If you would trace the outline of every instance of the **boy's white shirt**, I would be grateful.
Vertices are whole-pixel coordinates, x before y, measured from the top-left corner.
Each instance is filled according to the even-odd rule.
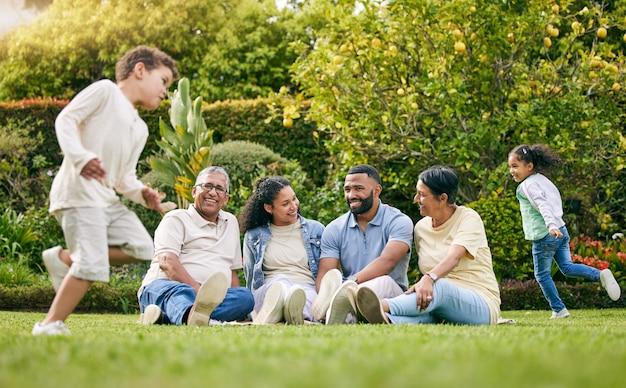
[[[147,124],[140,118],[136,109],[116,84],[109,80],[101,80],[92,84],[79,93],[62,111],[56,119],[55,126],[58,141],[64,157],[61,167],[53,182],[50,194],[50,212],[66,208],[87,207],[107,207],[119,201],[118,193],[124,195],[135,202],[146,205],[141,192],[145,185],[136,177],[136,166],[148,136]],[[99,158],[107,174],[102,181],[88,180],[80,176],[81,169],[93,158]]]

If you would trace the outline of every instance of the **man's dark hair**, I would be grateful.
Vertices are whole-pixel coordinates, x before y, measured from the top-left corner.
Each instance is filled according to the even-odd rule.
[[[348,171],[347,175],[358,174],[367,174],[368,177],[374,179],[379,185],[383,185],[382,184],[378,171],[373,166],[365,164],[362,164],[354,166]]]

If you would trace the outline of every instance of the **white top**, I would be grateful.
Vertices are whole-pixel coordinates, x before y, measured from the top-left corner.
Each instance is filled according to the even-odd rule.
[[[159,267],[158,255],[166,251],[174,254],[191,277],[201,284],[211,275],[216,272],[223,272],[230,280],[232,276],[232,270],[239,269],[243,266],[238,222],[233,214],[220,210],[217,224],[202,218],[192,204],[188,209],[177,209],[166,213],[155,232],[154,238],[155,250],[153,259],[139,291],[139,295],[144,287],[157,279],[167,279],[166,275]]]
[[[562,201],[560,193],[557,187],[546,177],[539,173],[535,173],[524,179],[519,185],[517,189],[518,200],[520,200],[520,207],[525,235],[526,239],[534,241],[542,238],[553,229],[558,229],[564,226]],[[527,200],[531,208],[526,207],[523,200]]]
[[[130,199],[145,206],[145,202],[141,193],[144,186],[136,177],[136,166],[148,136],[147,124],[140,118],[136,109],[116,84],[109,80],[101,80],[92,84],[79,93],[75,97],[61,112],[55,122],[56,135],[64,157],[61,167],[53,182],[50,194],[50,212],[65,208],[88,207],[107,207],[119,201],[116,192],[126,196]],[[104,181],[88,180],[80,176],[81,169],[93,158],[99,158],[107,174]]]

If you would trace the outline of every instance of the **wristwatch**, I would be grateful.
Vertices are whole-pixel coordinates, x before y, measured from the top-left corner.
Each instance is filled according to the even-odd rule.
[[[433,281],[433,283],[437,281],[438,280],[438,276],[434,273],[430,272],[428,272],[427,271],[426,276],[429,276]]]
[[[356,284],[358,280],[358,278],[354,275],[350,275],[352,276],[347,277],[347,280],[350,280],[355,282]]]

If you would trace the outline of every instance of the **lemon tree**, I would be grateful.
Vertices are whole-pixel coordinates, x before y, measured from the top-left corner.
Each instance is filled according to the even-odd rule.
[[[506,164],[508,151],[520,143],[547,143],[556,149],[568,164],[554,175],[565,196],[581,195],[598,215],[610,212],[623,214],[624,203],[617,194],[624,183],[625,143],[622,135],[624,64],[625,6],[615,2],[539,1],[476,1],[390,0],[383,2],[366,2],[359,13],[349,3],[327,4],[327,11],[342,17],[318,33],[313,52],[304,52],[309,47],[302,41],[302,56],[291,69],[303,95],[312,101],[307,117],[318,123],[320,130],[332,134],[328,145],[335,155],[338,171],[363,161],[381,168],[391,198],[410,210],[416,176],[426,167],[436,164],[453,165],[461,174],[460,200],[464,202],[513,189]]]

